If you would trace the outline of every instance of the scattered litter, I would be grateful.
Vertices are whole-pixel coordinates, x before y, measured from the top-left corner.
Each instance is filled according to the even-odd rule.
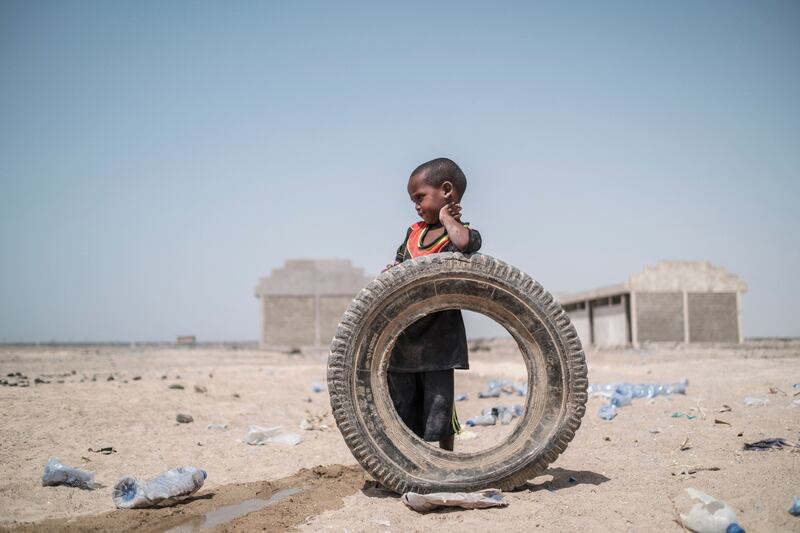
[[[779,393],[785,396],[788,396],[786,392],[785,392],[781,389],[777,387],[770,387],[768,390],[769,394],[777,394]]]
[[[705,471],[719,471],[721,468],[713,466],[711,467],[696,466],[690,465],[682,465],[682,470],[676,473],[674,471],[672,474],[673,476],[680,475],[692,475],[698,472]]]
[[[767,405],[770,401],[766,398],[750,397],[744,397],[743,403],[747,406],[763,406]]]
[[[268,443],[275,443],[292,445],[296,445],[304,441],[300,435],[290,432],[279,426],[267,428],[251,425],[245,435],[244,442],[251,445],[262,445]]]
[[[690,420],[697,418],[697,416],[695,415],[690,415],[682,412],[678,412],[676,411],[671,414],[672,419],[673,418],[680,418],[684,417]]]
[[[459,402],[462,401],[468,400],[468,398],[467,394],[458,394],[460,395],[456,396],[455,401]]]
[[[730,423],[720,419],[714,419],[714,423],[717,424],[721,424],[729,426],[731,426],[731,424]]]
[[[229,429],[227,424],[217,423],[212,423],[207,426],[208,431],[209,430],[225,430]]]
[[[478,433],[466,430],[463,430],[456,434],[455,438],[459,440],[470,440],[478,438]]]
[[[197,393],[205,393],[207,392],[207,388],[205,386],[201,385],[194,385],[194,391]]]
[[[609,398],[609,402],[599,410],[598,416],[605,420],[612,420],[616,415],[616,408],[630,404],[634,398],[651,398],[662,395],[679,394],[685,394],[689,379],[685,378],[678,382],[670,384],[637,384],[625,383],[591,384],[588,389],[589,395]]]
[[[793,388],[796,389],[800,389],[800,383],[795,383],[794,385],[793,383]]]
[[[725,404],[724,404],[716,411],[720,413],[728,412],[732,411],[732,409],[729,405]]]
[[[681,451],[685,451],[691,449],[691,446],[689,446],[689,439],[690,438],[686,437],[683,442],[679,447],[680,452]]]
[[[184,388],[184,386],[180,384],[175,383],[170,385],[169,384],[169,389],[179,390],[183,390]]]
[[[177,422],[182,424],[189,423],[193,422],[193,418],[191,415],[183,414],[177,414],[176,419]]]
[[[788,511],[788,512],[794,516],[800,516],[800,496],[794,496],[792,504]]]
[[[95,473],[68,466],[63,464],[56,458],[50,458],[45,467],[42,476],[42,486],[50,486],[65,485],[80,488],[86,490],[91,490],[95,488],[94,481]]]
[[[781,449],[785,447],[795,448],[797,445],[789,443],[785,438],[769,438],[751,443],[745,443],[743,447],[744,450],[748,450],[765,451],[771,449]]]
[[[308,403],[312,403],[312,401],[313,401],[311,397],[306,397],[302,399],[303,402]]]
[[[373,519],[373,523],[386,527],[390,527],[391,525],[390,521],[385,519],[376,520],[378,519],[374,520]]]
[[[330,427],[325,423],[326,419],[327,413],[320,415],[313,415],[307,411],[304,417],[300,422],[299,427],[304,430],[326,430]]]
[[[616,417],[617,413],[616,405],[610,404],[603,405],[598,412],[598,416],[602,419],[607,420],[611,420]]]
[[[494,398],[499,397],[502,395],[510,395],[525,396],[527,392],[527,382],[515,382],[508,380],[493,380],[488,382],[487,389],[478,393],[478,398]]]
[[[428,494],[421,494],[410,492],[403,494],[401,500],[405,505],[418,512],[427,512],[442,507],[458,507],[466,509],[479,509],[491,507],[504,507],[509,504],[504,498],[501,490],[491,488],[475,492],[467,493],[449,493],[445,492]]]
[[[206,471],[190,466],[185,466],[166,471],[154,479],[144,483],[132,476],[124,476],[114,485],[112,498],[117,508],[139,508],[170,505],[187,498],[201,488],[207,476]]]
[[[496,406],[482,410],[481,416],[469,418],[465,423],[468,427],[477,426],[486,426],[495,425],[498,421],[503,425],[509,425],[513,419],[521,416],[523,412],[522,406],[517,404],[512,407],[504,406]]]
[[[648,431],[652,434],[657,434],[662,432],[661,428],[652,428]]]
[[[105,455],[109,455],[117,452],[116,448],[110,447],[100,447],[102,448],[95,449],[89,448],[88,451],[92,453],[101,453]]]
[[[680,514],[681,521],[685,527],[697,533],[744,533],[744,530],[738,523],[735,511],[726,503],[693,488],[686,488],[687,492],[691,498],[701,501],[691,508],[688,514]]]
[[[575,477],[571,476],[568,478],[568,482],[571,483],[576,483],[577,481],[577,479]]]

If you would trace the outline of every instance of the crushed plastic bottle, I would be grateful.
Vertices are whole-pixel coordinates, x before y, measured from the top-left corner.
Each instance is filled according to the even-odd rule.
[[[86,490],[91,490],[95,488],[94,481],[95,473],[68,466],[63,464],[56,458],[50,458],[45,467],[42,476],[42,486],[50,486],[65,485],[80,488]]]
[[[745,397],[743,401],[744,405],[749,406],[764,406],[769,404],[769,400],[767,398],[751,397]]]
[[[481,426],[491,426],[495,425],[497,420],[496,417],[491,414],[483,414],[476,417],[468,418],[465,423],[468,427]]]
[[[119,508],[139,508],[170,505],[187,498],[201,488],[207,476],[206,471],[190,466],[185,466],[166,471],[154,479],[144,483],[132,476],[124,476],[115,484],[112,495],[115,505]]]
[[[245,435],[244,442],[251,445],[262,445],[268,443],[275,443],[293,445],[297,445],[303,441],[302,437],[295,433],[289,432],[280,426],[265,428],[259,426],[251,425]]]
[[[617,416],[617,409],[615,405],[611,403],[603,405],[598,412],[598,416],[602,419],[607,420],[611,420]]]
[[[794,496],[792,504],[788,511],[788,512],[794,516],[800,516],[800,496]]]
[[[686,515],[680,514],[681,521],[685,527],[696,533],[745,533],[744,529],[739,525],[735,511],[726,503],[702,492],[694,488],[686,488],[687,492],[692,499],[699,500]]]

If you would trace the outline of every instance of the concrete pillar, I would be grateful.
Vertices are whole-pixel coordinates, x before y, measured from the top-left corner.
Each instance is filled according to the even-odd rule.
[[[684,334],[684,343],[688,344],[690,342],[689,321],[688,295],[688,293],[684,289],[683,294],[683,312]]]
[[[630,300],[630,307],[629,305],[630,313],[631,335],[632,345],[637,348],[639,344],[638,337],[638,324],[637,317],[636,294],[632,290],[629,296]]]
[[[736,299],[738,326],[738,330],[739,344],[743,343],[742,316],[742,308],[741,301],[742,293],[738,291],[736,293]]]

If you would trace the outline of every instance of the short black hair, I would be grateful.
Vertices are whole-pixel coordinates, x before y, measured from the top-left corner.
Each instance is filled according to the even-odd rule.
[[[466,190],[467,182],[465,174],[455,162],[447,158],[437,158],[420,165],[412,172],[411,177],[421,175],[426,184],[435,187],[440,187],[444,182],[449,181],[453,184],[455,190],[460,199]]]

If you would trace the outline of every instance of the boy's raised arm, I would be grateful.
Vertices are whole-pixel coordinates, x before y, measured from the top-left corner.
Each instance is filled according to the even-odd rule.
[[[461,206],[449,196],[448,202],[440,211],[439,218],[446,230],[451,242],[461,251],[465,251],[470,241],[470,230],[460,222],[461,214]]]

